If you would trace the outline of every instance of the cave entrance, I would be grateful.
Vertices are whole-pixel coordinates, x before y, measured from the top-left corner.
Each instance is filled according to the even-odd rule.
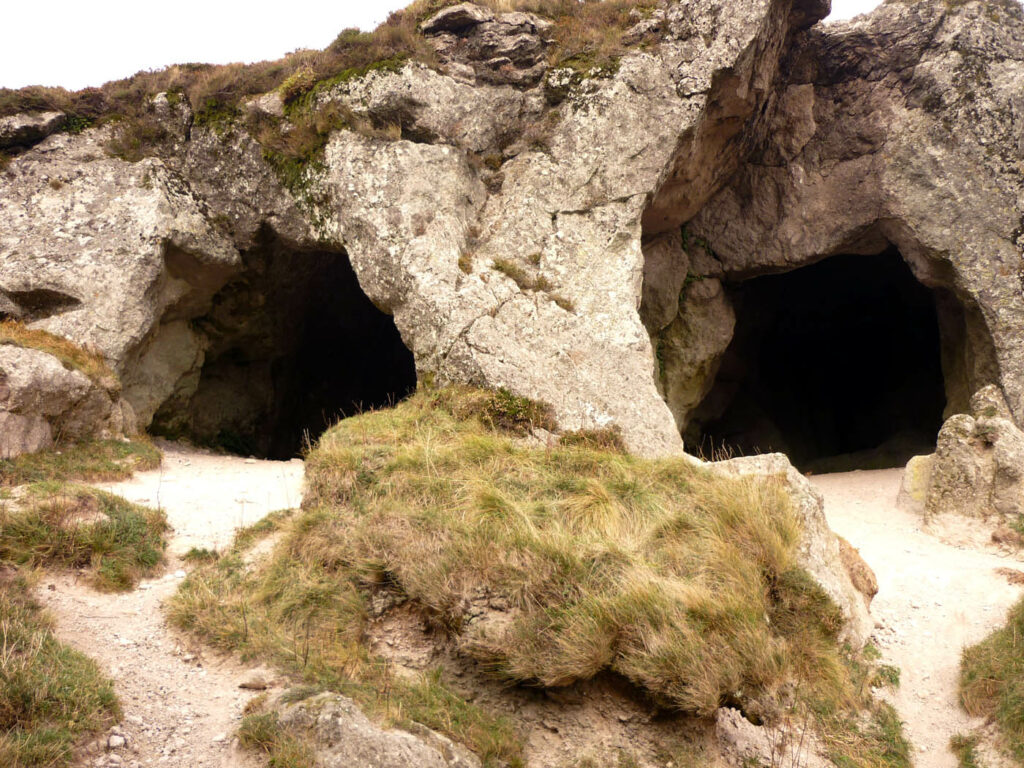
[[[894,247],[878,255],[838,255],[787,273],[757,277],[729,286],[729,295],[737,314],[734,335],[723,357],[712,388],[693,415],[684,433],[690,447],[705,455],[751,454],[781,450],[800,470],[817,472],[902,466],[913,454],[933,452],[946,401],[937,304],[948,298],[945,291],[934,291],[919,283]]]
[[[187,398],[171,398],[154,420],[158,431],[189,434],[200,441],[237,453],[281,460],[296,457],[337,420],[363,411],[392,405],[416,390],[414,357],[403,342],[392,317],[375,306],[362,290],[345,252],[292,250],[269,232],[263,232],[257,247],[244,254],[245,270],[217,294],[210,313],[194,323],[196,329],[208,339],[208,346],[197,383]]]

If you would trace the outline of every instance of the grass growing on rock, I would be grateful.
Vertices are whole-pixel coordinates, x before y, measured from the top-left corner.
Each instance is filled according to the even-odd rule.
[[[959,685],[961,704],[970,716],[995,719],[1007,747],[1019,763],[1024,763],[1024,599],[1012,607],[1008,615],[1006,625],[994,632],[981,642],[963,650]]]
[[[158,468],[161,461],[161,452],[147,438],[136,438],[130,441],[116,440],[92,440],[64,445],[55,449],[20,455],[12,459],[0,459],[0,488],[41,482],[76,480],[86,482],[115,481],[130,478],[134,472]]]
[[[78,370],[100,385],[110,389],[119,387],[117,378],[100,355],[85,349],[64,338],[42,330],[30,329],[20,322],[10,320],[0,321],[0,345],[8,344],[24,348],[40,350],[54,356],[70,369]]]
[[[163,535],[167,527],[163,513],[133,504],[118,497],[89,488],[57,483],[43,483],[30,486],[18,501],[0,502],[0,561],[21,566],[88,569],[90,581],[97,589],[116,591],[131,589],[143,576],[153,573],[163,560]]]
[[[0,572],[0,765],[16,768],[51,768],[71,764],[73,746],[86,734],[100,730],[112,724],[120,714],[112,684],[90,659],[58,642],[46,617],[30,596],[28,587],[23,579],[8,572]]]
[[[631,457],[611,435],[586,436],[544,449],[528,447],[518,438],[544,423],[546,409],[508,394],[451,388],[417,395],[392,409],[346,419],[325,435],[307,460],[307,492],[302,511],[278,523],[281,537],[272,555],[252,565],[236,550],[191,574],[169,607],[172,621],[218,647],[276,663],[323,687],[352,695],[365,706],[436,728],[471,747],[490,764],[517,764],[522,752],[513,724],[459,698],[438,673],[414,681],[393,677],[365,646],[365,632],[376,602],[406,601],[439,633],[506,683],[560,687],[610,671],[625,676],[663,709],[711,716],[720,705],[738,705],[765,722],[779,716],[784,702],[801,707],[821,725],[830,746],[853,766],[908,766],[898,718],[889,709],[871,704],[869,667],[852,663],[839,646],[840,612],[796,562],[801,530],[781,481],[721,477],[680,458],[651,461]],[[871,710],[866,727],[858,713]]]
[[[75,132],[105,123],[115,123],[109,153],[132,162],[160,152],[170,136],[153,109],[152,100],[159,93],[166,93],[172,107],[184,99],[191,105],[197,127],[208,127],[220,136],[242,122],[246,100],[276,90],[288,104],[298,105],[286,125],[264,120],[248,129],[259,138],[277,172],[294,192],[306,171],[314,167],[328,132],[346,127],[373,135],[401,137],[401,126],[376,126],[333,108],[322,108],[303,99],[321,89],[381,70],[396,70],[411,60],[433,67],[439,66],[433,44],[418,31],[423,20],[445,7],[458,4],[459,0],[416,0],[408,8],[391,13],[385,22],[370,33],[346,28],[323,50],[298,50],[278,60],[248,64],[211,65],[191,63],[172,66],[74,92],[59,88],[32,86],[18,90],[0,89],[0,116],[29,111],[58,110],[67,114],[65,130]],[[635,23],[634,10],[648,16],[658,3],[651,0],[480,0],[480,4],[501,12],[517,10],[533,12],[552,21],[550,64],[591,72],[614,72],[617,60],[630,48],[623,41],[625,31]],[[0,171],[6,161],[0,155]]]

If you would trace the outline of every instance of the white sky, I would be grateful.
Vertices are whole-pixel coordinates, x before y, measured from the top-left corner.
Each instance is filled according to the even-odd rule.
[[[181,0],[162,4],[147,0],[37,0],[33,2],[8,2],[2,13],[3,42],[0,46],[0,87],[16,88],[31,84],[58,85],[73,89],[97,85],[147,69],[158,69],[174,63],[198,62],[221,63],[275,59],[297,48],[324,48],[345,27],[371,29],[384,20],[389,12],[408,5],[409,0]],[[881,0],[833,0],[833,18],[847,18],[874,8]]]

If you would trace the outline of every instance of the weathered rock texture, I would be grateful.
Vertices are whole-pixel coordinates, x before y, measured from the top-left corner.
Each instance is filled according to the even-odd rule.
[[[413,726],[413,731],[388,730],[371,722],[351,700],[336,694],[322,694],[287,708],[281,718],[282,725],[299,731],[312,733],[319,764],[327,768],[348,768],[352,766],[372,766],[376,768],[405,768],[409,766],[421,766],[425,768],[480,768],[480,760],[468,750],[445,737],[422,726]]]
[[[787,39],[826,12],[820,4],[785,0],[744,0],[732,2],[669,2],[637,36],[660,44],[624,57],[614,72],[549,71],[545,20],[464,7],[428,21],[423,30],[436,44],[446,75],[412,64],[340,84],[323,96],[378,124],[400,129],[401,140],[384,140],[344,130],[333,135],[324,157],[289,194],[276,180],[255,141],[240,127],[219,133],[194,123],[186,107],[158,97],[153,110],[174,140],[172,149],[135,165],[105,156],[103,131],[53,136],[13,161],[0,183],[0,288],[16,305],[18,293],[39,289],[64,297],[49,317],[22,312],[33,324],[99,346],[125,380],[126,394],[145,426],[165,402],[187,403],[198,387],[210,340],[201,323],[219,289],[244,276],[243,255],[265,227],[297,251],[327,248],[346,253],[367,296],[393,318],[420,371],[438,378],[505,387],[552,403],[565,429],[619,424],[632,449],[648,455],[680,450],[679,431],[657,388],[652,341],[638,314],[643,279],[642,220],[679,225],[690,218],[735,169],[751,141],[743,128],[754,123],[770,99]],[[683,386],[693,400],[702,387]]]
[[[1021,170],[1024,67],[1024,25],[1017,3],[891,2],[854,21],[810,29],[795,36],[782,65],[783,78],[766,105],[763,132],[741,168],[689,224],[688,233],[708,244],[726,280],[738,281],[760,274],[790,270],[835,254],[876,254],[895,244],[917,278],[937,294],[948,415],[967,411],[969,395],[988,383],[999,385],[1018,424],[1024,416],[1024,300],[1022,296],[1021,234],[1024,199]]]
[[[468,4],[444,10],[421,28],[438,51],[441,72],[413,63],[342,82],[317,97],[391,132],[390,140],[342,129],[333,135],[322,158],[286,190],[242,123],[214,128],[196,122],[187,104],[159,95],[151,108],[170,138],[157,156],[133,164],[107,155],[108,128],[51,136],[14,158],[0,180],[0,312],[100,348],[125,381],[125,393],[144,427],[161,409],[181,412],[196,396],[213,339],[207,318],[218,292],[247,281],[267,232],[296,254],[328,251],[347,256],[368,299],[392,317],[422,376],[504,387],[552,403],[563,428],[619,426],[632,449],[648,455],[678,451],[689,419],[709,393],[736,322],[728,286],[757,274],[790,270],[837,253],[877,253],[894,244],[939,303],[948,414],[965,410],[970,393],[991,382],[1003,390],[1015,421],[1024,417],[1024,301],[1021,296],[1021,87],[1024,76],[1024,24],[1014,3],[891,3],[852,23],[812,26],[828,9],[816,0],[672,0],[635,26],[626,38],[647,44],[600,73],[549,68],[550,23],[530,14],[500,14]],[[5,119],[3,141],[36,142],[60,126],[57,114]],[[285,121],[280,98],[250,101],[251,110]]]
[[[67,369],[58,359],[42,351],[0,343],[0,460],[52,447],[57,439],[74,441],[94,437],[119,435],[125,428],[125,421],[133,422],[130,410],[125,408],[120,399],[119,385],[115,380],[96,382],[80,371]]]
[[[1013,421],[1004,400],[996,387],[988,386],[976,393],[970,403],[970,414],[956,414],[946,421],[939,435],[936,453],[931,460],[925,510],[927,515],[955,514],[987,518],[1000,515],[1008,521],[1016,521],[1024,511],[1024,434]]]

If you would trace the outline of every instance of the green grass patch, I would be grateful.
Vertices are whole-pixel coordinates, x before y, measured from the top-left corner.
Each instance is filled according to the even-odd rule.
[[[957,734],[950,738],[950,748],[953,753],[957,757],[959,768],[981,768],[981,764],[977,755],[977,746],[979,742],[979,738],[976,734],[969,735]]]
[[[273,768],[313,768],[317,765],[315,752],[311,747],[308,739],[304,739],[282,726],[275,712],[252,712],[244,716],[238,732],[239,742],[245,748],[261,752],[267,757],[269,765]]]
[[[22,578],[0,572],[0,765],[16,768],[53,768],[71,764],[73,746],[87,734],[107,728],[120,716],[112,683],[103,676],[94,662],[57,641],[45,616],[30,596],[28,587]]]
[[[88,569],[91,583],[97,588],[110,591],[130,590],[143,576],[152,574],[163,561],[164,542],[163,535],[167,527],[163,513],[132,504],[119,497],[88,488],[61,484],[45,483],[29,486],[27,495],[19,501],[0,506],[0,561],[35,567],[41,566]]]
[[[970,716],[995,719],[1008,749],[1017,761],[1024,763],[1024,599],[1010,609],[1005,626],[995,631],[981,642],[964,650],[962,655],[959,687],[961,704]]]
[[[154,469],[160,466],[161,452],[146,438],[137,438],[130,441],[116,440],[93,440],[65,445],[56,449],[21,455],[12,459],[0,460],[0,486],[16,486],[33,483],[76,480],[86,482],[114,481],[130,478],[134,472]]]

